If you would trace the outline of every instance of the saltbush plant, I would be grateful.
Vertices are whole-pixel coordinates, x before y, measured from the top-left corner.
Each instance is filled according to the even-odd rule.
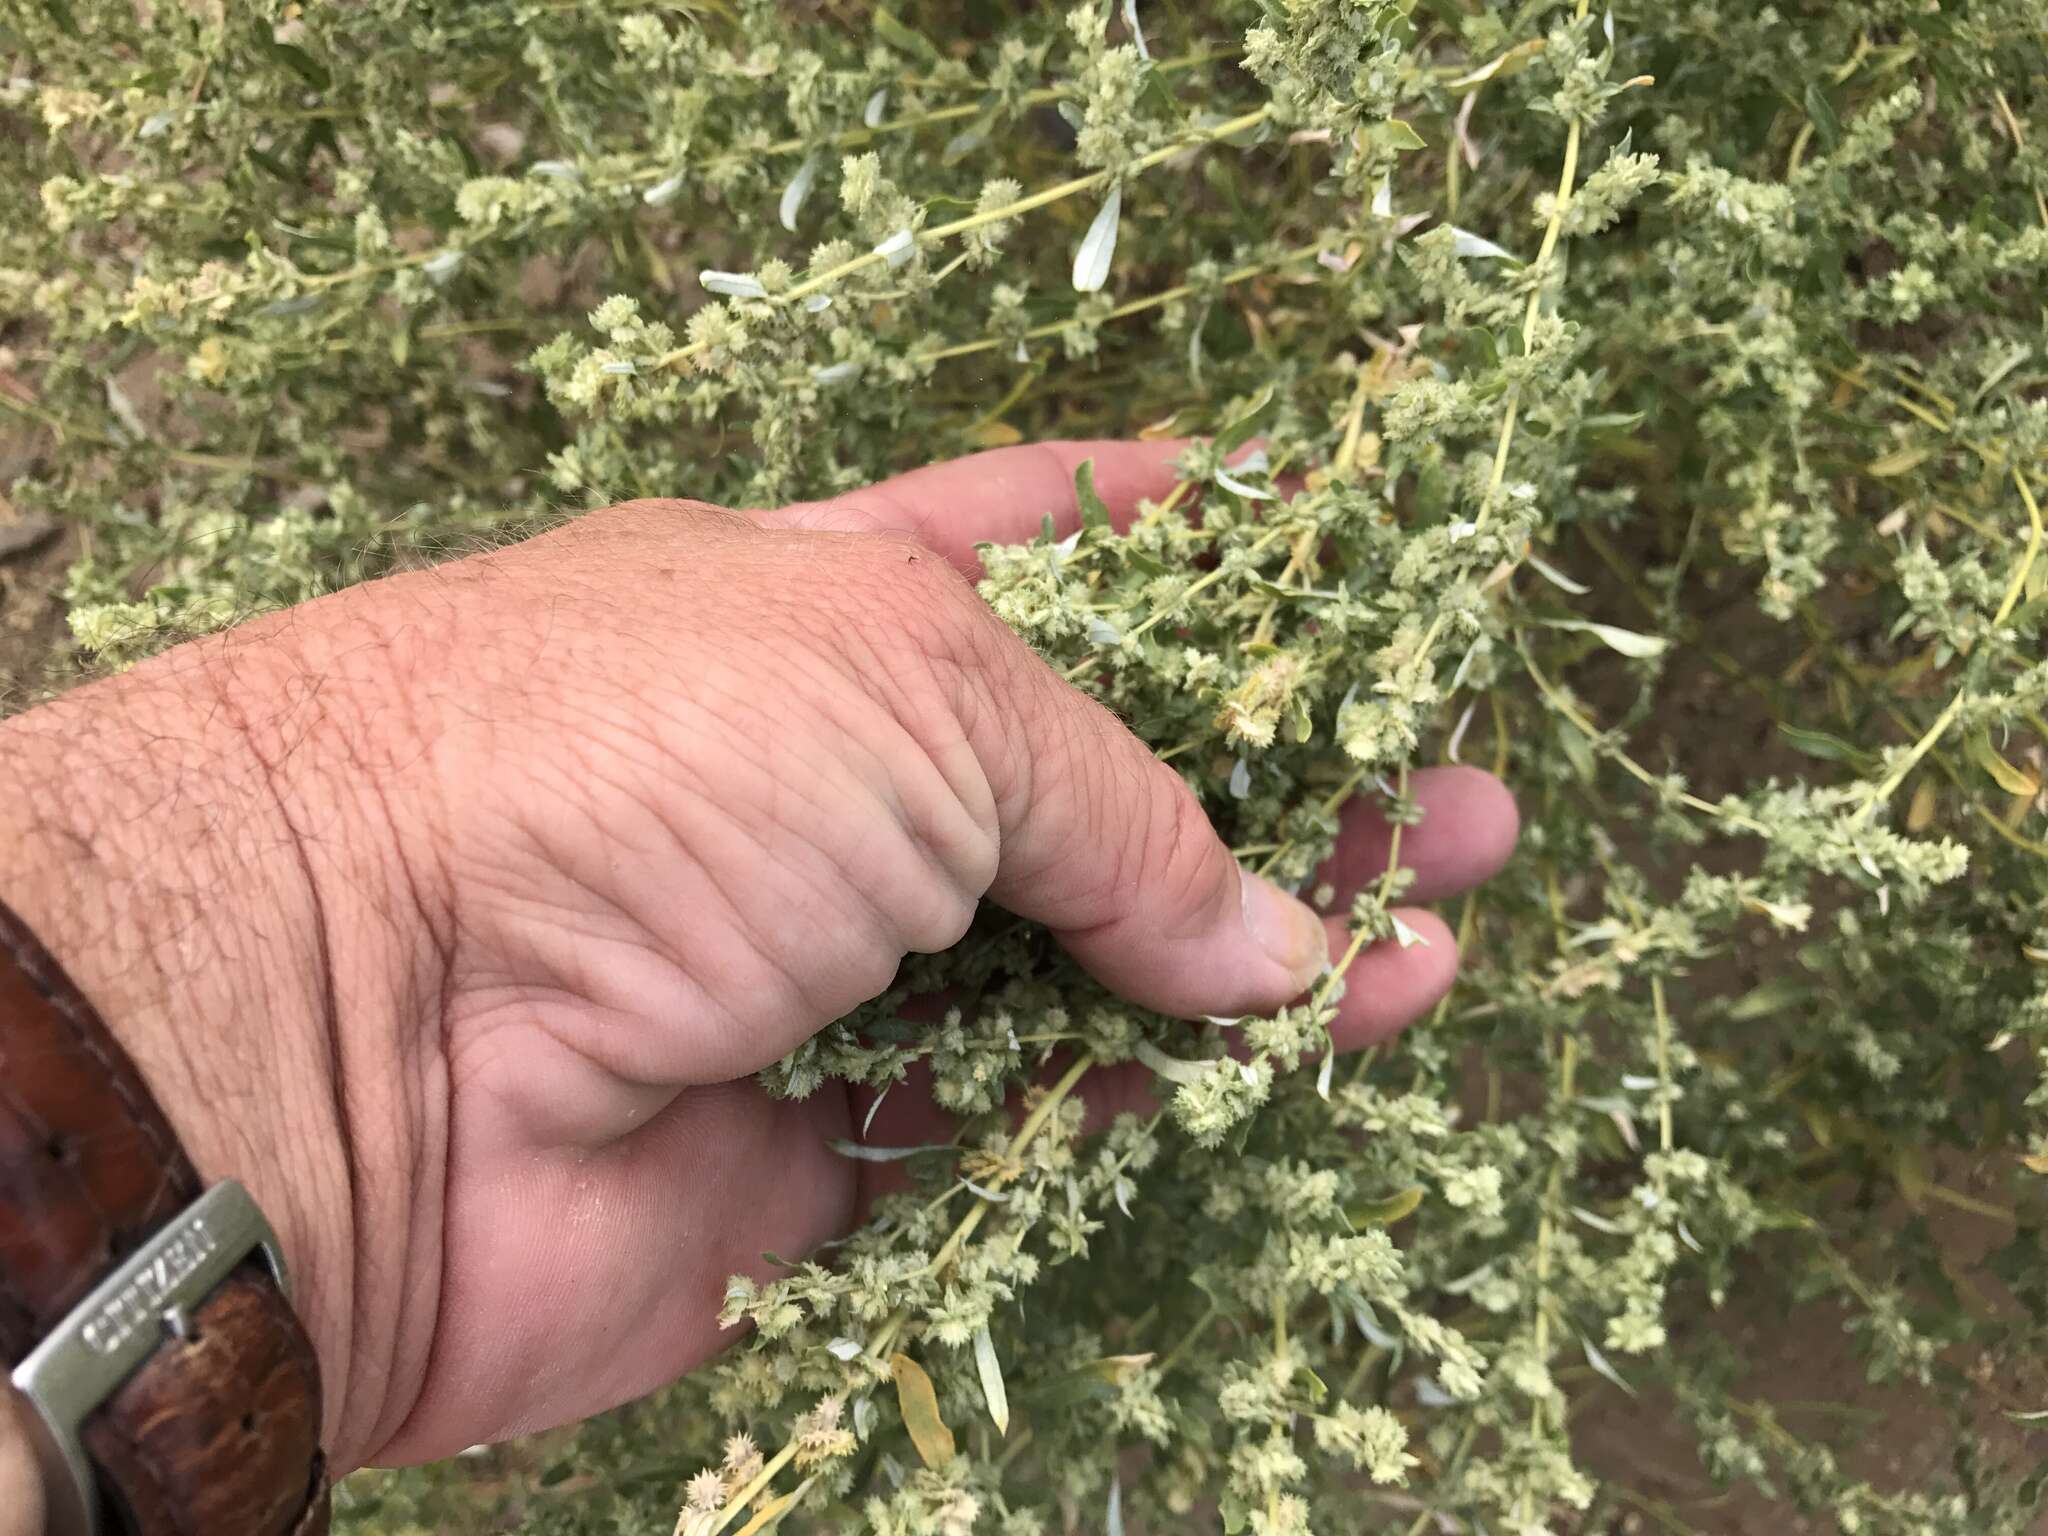
[[[35,448],[11,499],[85,530],[68,596],[82,653],[115,667],[180,635],[591,504],[658,493],[751,505],[825,496],[932,456],[1045,435],[1200,434],[1177,491],[1118,534],[1081,484],[1081,531],[987,554],[987,602],[1183,771],[1248,864],[1307,881],[1354,793],[1407,815],[1410,769],[1443,759],[1495,765],[1518,789],[1527,829],[1511,871],[1453,911],[1466,963],[1456,994],[1391,1048],[1334,1063],[1321,1047],[1342,964],[1304,1008],[1190,1029],[1104,995],[1029,926],[995,915],[765,1076],[775,1093],[897,1083],[919,1063],[963,1118],[957,1142],[904,1160],[914,1185],[846,1243],[728,1291],[735,1349],[700,1379],[554,1446],[524,1516],[535,1529],[918,1533],[1713,1530],[1733,1502],[1676,1508],[1574,1432],[1602,1414],[1683,1429],[1708,1477],[1855,1533],[2036,1530],[2048,1283],[2048,822],[2043,818],[2048,580],[2037,488],[2048,443],[2048,58],[2040,0],[1757,5],[1377,0],[782,8],[757,0],[628,7],[507,0],[201,5],[12,0],[1,23],[1,411]],[[1853,1453],[1857,1420],[1758,1394],[1745,1324],[1787,1310],[1838,1331],[1935,1456],[1903,1480]],[[1076,1091],[1093,1064],[1149,1065],[1167,1109],[1083,1139]],[[417,1474],[354,1494],[367,1528],[453,1518]],[[1351,910],[1358,941],[1403,941],[1393,871]],[[904,999],[945,988],[958,1002],[938,1027],[902,1023]]]

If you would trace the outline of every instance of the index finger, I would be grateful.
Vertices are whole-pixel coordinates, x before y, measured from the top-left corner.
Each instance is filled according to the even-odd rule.
[[[1056,535],[1064,536],[1080,524],[1074,476],[1082,462],[1092,460],[1094,485],[1118,531],[1128,528],[1143,501],[1165,499],[1179,478],[1172,465],[1190,442],[1187,438],[1152,441],[1098,440],[1059,441],[1014,445],[920,468],[835,499],[790,505],[764,519],[782,527],[899,532],[918,538],[973,581],[981,575],[975,545],[1025,543],[1038,534],[1050,516]]]

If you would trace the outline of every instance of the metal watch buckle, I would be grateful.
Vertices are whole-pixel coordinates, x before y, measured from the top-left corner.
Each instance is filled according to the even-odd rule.
[[[244,1259],[260,1249],[280,1289],[291,1294],[287,1269],[276,1235],[244,1185],[227,1179],[211,1187],[113,1270],[13,1369],[11,1381],[33,1411],[24,1417],[43,1473],[49,1536],[93,1536],[98,1527],[98,1491],[93,1467],[80,1438],[81,1425],[169,1336],[192,1338],[192,1314]]]

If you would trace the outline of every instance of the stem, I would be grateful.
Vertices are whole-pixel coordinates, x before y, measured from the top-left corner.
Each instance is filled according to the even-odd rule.
[[[926,245],[1025,213],[1109,183],[1114,173],[1106,169],[1049,186],[998,208],[984,210],[915,233],[915,244]],[[1270,103],[1191,137],[1154,150],[1132,162],[1124,174],[1133,175],[1153,167],[1186,150],[1211,144],[1262,123],[1271,112]],[[773,297],[771,302],[784,306],[887,258],[872,250],[834,266]]]

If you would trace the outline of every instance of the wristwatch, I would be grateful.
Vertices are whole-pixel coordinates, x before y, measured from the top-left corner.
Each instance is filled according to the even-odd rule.
[[[50,1536],[325,1536],[329,1490],[322,1453],[320,1381],[314,1350],[291,1305],[285,1264],[275,1235],[245,1188],[230,1180],[205,1188],[138,1070],[61,968],[13,913],[0,903],[0,1344],[42,1469]]]

